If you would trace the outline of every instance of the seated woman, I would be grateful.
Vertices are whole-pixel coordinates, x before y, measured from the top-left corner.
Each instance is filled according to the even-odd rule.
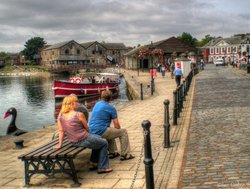
[[[87,122],[83,113],[76,111],[79,105],[77,97],[74,95],[69,95],[64,98],[62,105],[62,107],[57,120],[59,129],[59,145],[53,148],[58,149],[62,147],[63,139],[65,133],[69,142],[70,141],[75,146],[84,147],[92,149],[92,152],[90,160],[91,169],[98,169],[98,173],[108,173],[113,170],[109,167],[109,158],[107,153],[108,143],[98,135],[90,134],[89,129]],[[94,163],[98,159],[98,163]]]

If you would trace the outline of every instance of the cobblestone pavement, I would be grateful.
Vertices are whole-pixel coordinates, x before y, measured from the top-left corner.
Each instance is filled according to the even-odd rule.
[[[204,71],[199,74],[196,78],[190,129],[187,147],[187,152],[185,158],[185,164],[183,168],[183,173],[179,188],[186,189],[191,189],[242,188],[250,188],[250,78],[234,71],[230,68],[216,67],[213,65],[207,65]]]

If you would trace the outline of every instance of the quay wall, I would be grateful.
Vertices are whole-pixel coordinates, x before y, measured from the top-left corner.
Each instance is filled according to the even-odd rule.
[[[129,100],[138,100],[139,98],[139,94],[137,90],[130,84],[131,83],[126,80],[127,91],[127,95]]]

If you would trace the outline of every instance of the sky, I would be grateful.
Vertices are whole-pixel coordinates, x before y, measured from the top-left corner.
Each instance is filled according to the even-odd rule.
[[[227,37],[241,33],[250,33],[250,0],[149,0],[0,0],[0,51],[9,52],[18,52],[24,49],[25,42],[34,37],[42,37],[48,45],[51,45],[65,41],[74,40],[79,43],[94,41],[103,42],[121,42],[128,46],[134,47],[139,44],[143,45],[162,40],[167,39],[173,36],[180,36],[183,32],[187,32],[200,41],[205,35]]]

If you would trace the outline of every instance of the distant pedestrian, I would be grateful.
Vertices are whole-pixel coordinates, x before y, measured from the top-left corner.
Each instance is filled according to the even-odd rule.
[[[182,70],[180,65],[177,64],[177,66],[174,71],[175,78],[177,86],[178,87],[179,86],[181,82],[181,78],[183,74]]]
[[[166,69],[163,65],[162,69],[161,73],[162,71],[162,76],[164,79],[165,75]]]
[[[172,62],[170,66],[171,78],[173,79],[174,78],[174,74],[173,74],[175,67],[174,62]]]

